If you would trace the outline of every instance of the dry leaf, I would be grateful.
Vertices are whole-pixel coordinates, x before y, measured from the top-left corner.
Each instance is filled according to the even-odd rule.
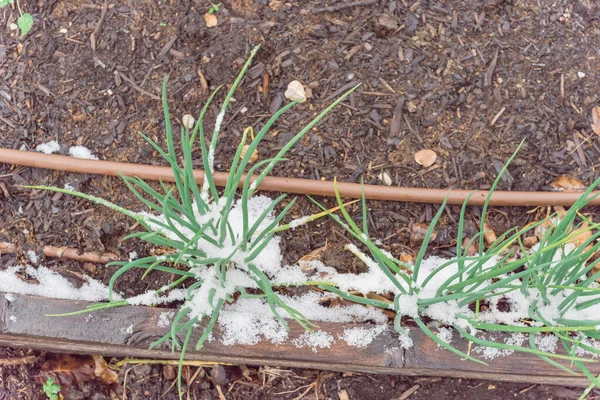
[[[410,255],[412,254],[405,253],[401,253],[399,259],[402,262],[408,264],[412,264],[414,261],[414,256]]]
[[[493,244],[496,241],[497,237],[495,232],[491,226],[490,226],[486,223],[484,223],[484,239],[487,245],[489,246]]]
[[[301,257],[298,261],[299,265],[301,263],[300,267],[303,272],[313,272],[317,267],[311,264],[306,264],[315,260],[320,260],[322,252],[327,249],[327,245],[324,246],[320,247]]]
[[[530,248],[534,246],[534,245],[538,243],[538,238],[535,236],[529,236],[522,239],[523,244],[526,248]]]
[[[306,94],[303,84],[296,80],[289,83],[286,91],[284,95],[288,99],[294,101],[298,101],[302,102],[306,101]]]
[[[576,192],[585,191],[586,187],[583,182],[576,178],[569,176],[565,175],[561,175],[554,180],[551,184],[552,187],[558,191],[569,192]]]
[[[434,164],[437,158],[437,154],[432,150],[426,149],[424,149],[417,152],[414,157],[416,162],[420,165],[424,166],[425,167],[429,167]]]
[[[478,253],[477,252],[474,241],[472,243],[471,241],[471,238],[467,237],[465,237],[462,244],[463,251],[465,252],[464,256],[473,256]],[[469,245],[469,247],[470,248],[466,249],[466,245],[467,247]],[[470,246],[469,244],[470,241],[471,243]]]
[[[171,381],[175,379],[177,375],[176,371],[175,366],[166,364],[168,365],[163,365],[163,376],[165,380]]]
[[[592,232],[589,228],[588,222],[583,222],[579,228],[574,230],[569,234],[569,238],[568,243],[571,243],[578,247],[582,245],[589,239],[592,237]]]
[[[204,20],[207,28],[209,28],[217,26],[218,22],[217,16],[211,13],[205,13],[204,16]]]
[[[410,241],[411,246],[415,247],[414,246],[421,243],[425,240],[425,236],[428,230],[429,226],[428,224],[418,222],[418,223],[413,224],[411,228]],[[433,242],[437,238],[437,233],[434,229],[430,237],[429,243]]]
[[[594,132],[595,133],[599,135],[600,135],[600,107],[598,106],[597,106],[592,109],[592,122],[591,127]]]
[[[533,231],[535,236],[538,238],[543,238],[546,234],[546,232],[554,226],[558,222],[553,218],[551,218],[546,220],[541,224],[536,226]]]
[[[96,377],[100,379],[106,384],[112,384],[117,382],[118,375],[114,370],[109,369],[108,365],[102,356],[94,355],[92,356],[95,363],[95,368],[94,373]]]
[[[95,378],[95,365],[94,360],[90,357],[76,357],[69,355],[61,355],[56,358],[49,359],[42,365],[38,380],[42,384],[52,377],[55,382],[61,386],[61,393],[68,393],[74,385],[80,387],[86,382]]]
[[[567,213],[567,212],[563,206],[557,205],[559,206],[553,206],[554,210],[559,218],[564,218]]]
[[[198,75],[200,80],[200,84],[201,92],[204,94],[206,94],[208,90],[208,83],[204,75],[201,70],[198,69],[197,72]]]
[[[185,114],[182,118],[182,123],[184,126],[185,127],[189,129],[193,129],[194,127],[195,121],[194,117],[189,114]]]
[[[378,178],[383,181],[383,183],[387,186],[391,186],[392,184],[392,180],[388,173],[386,172],[384,172],[380,174],[379,173]]]
[[[252,163],[258,159],[258,151],[256,148],[252,153],[248,161]],[[242,158],[243,159],[250,145],[249,144],[245,144],[247,145],[244,145],[240,154],[240,158]]]

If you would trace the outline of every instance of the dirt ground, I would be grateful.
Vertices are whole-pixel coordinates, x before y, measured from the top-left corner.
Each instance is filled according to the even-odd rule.
[[[98,1],[22,0],[19,7],[35,16],[33,30],[23,39],[10,27],[19,15],[15,7],[0,8],[0,147],[33,150],[39,144],[58,139],[64,155],[72,145],[87,145],[100,159],[163,165],[163,160],[136,132],[143,132],[164,145],[162,110],[158,98],[163,77],[167,74],[170,107],[177,124],[184,113],[198,114],[209,93],[220,85],[230,84],[254,45],[262,46],[227,115],[216,156],[216,169],[227,170],[242,132],[248,126],[259,126],[287,100],[282,96],[288,83],[296,78],[312,90],[311,99],[283,116],[259,150],[261,160],[274,154],[316,113],[358,82],[363,85],[294,148],[273,173],[280,176],[359,181],[383,185],[386,175],[395,186],[473,189],[488,189],[504,163],[524,138],[526,143],[500,183],[499,190],[551,190],[550,182],[565,173],[590,185],[597,176],[600,148],[590,125],[591,108],[599,103],[599,1],[537,0],[428,1],[396,0],[367,1],[353,7],[346,1],[224,0],[216,27],[206,28],[203,15],[212,4],[201,0],[116,0]],[[144,255],[153,249],[138,242],[120,240],[134,226],[131,220],[83,200],[19,188],[21,184],[70,185],[79,190],[108,199],[126,207],[141,207],[118,178],[21,168],[0,163],[0,240],[18,245],[17,254],[0,254],[0,267],[27,261],[25,251],[48,245],[77,247],[82,250],[113,251],[125,259],[132,250]],[[573,389],[460,380],[335,374],[315,371],[274,371],[268,367],[252,368],[239,379],[241,368],[226,367],[224,371],[205,369],[189,384],[195,398],[218,398],[217,385],[230,398],[296,398],[315,382],[305,397],[338,398],[344,389],[351,399],[391,399],[419,385],[407,398],[576,399],[580,392]],[[145,365],[121,371],[119,384],[112,387],[88,381],[74,386],[69,398],[111,399],[111,393],[131,398],[175,398],[172,377],[163,366]],[[369,204],[369,228],[391,253],[415,252],[409,241],[409,228],[416,222],[429,222],[438,206],[373,202]],[[340,270],[354,272],[362,268],[342,247],[349,238],[329,220],[301,227],[283,237],[285,260],[290,263],[329,242],[324,261]],[[44,361],[56,355],[2,348],[0,359],[35,355],[36,362],[0,369],[0,399],[43,399],[38,377]],[[43,264],[76,280],[85,274],[107,281],[113,270],[104,266],[46,259]],[[452,255],[458,210],[451,206],[442,218],[431,254]],[[491,210],[490,223],[497,232],[535,220],[537,213],[515,207]],[[166,278],[159,274],[145,281],[130,273],[115,287],[129,296],[164,284]],[[415,151],[432,148],[438,155],[435,165],[424,169],[414,162]],[[316,211],[308,200],[301,197],[288,218],[311,214]],[[464,234],[473,236],[480,208],[470,207]],[[208,114],[209,126],[219,112],[213,105]]]

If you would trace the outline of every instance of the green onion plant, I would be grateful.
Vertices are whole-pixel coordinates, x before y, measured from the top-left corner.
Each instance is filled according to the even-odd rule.
[[[177,278],[172,283],[151,293],[156,299],[179,288],[184,303],[175,316],[170,331],[152,344],[151,348],[170,341],[173,350],[181,350],[178,383],[181,395],[181,371],[186,349],[190,345],[193,331],[204,317],[209,321],[193,347],[197,350],[201,349],[218,319],[220,309],[238,293],[243,297],[260,297],[267,301],[275,317],[287,328],[287,323],[278,310],[283,310],[308,331],[314,325],[299,312],[286,305],[273,288],[267,275],[256,261],[278,231],[290,228],[279,224],[295,202],[294,198],[274,217],[275,209],[287,197],[284,193],[261,210],[261,214],[253,219],[248,216],[251,199],[261,182],[293,146],[356,88],[350,90],[326,108],[298,133],[272,158],[258,162],[249,168],[250,158],[269,130],[283,114],[300,102],[293,101],[283,107],[268,120],[245,149],[249,129],[245,130],[231,164],[225,188],[219,191],[214,180],[214,156],[223,121],[230,101],[258,50],[256,46],[225,97],[210,138],[206,138],[203,124],[207,110],[219,88],[210,97],[202,109],[193,129],[182,127],[176,139],[167,102],[167,77],[163,81],[162,94],[167,148],[163,149],[150,138],[142,134],[145,139],[170,165],[174,176],[174,185],[169,186],[161,182],[162,192],[156,190],[138,177],[121,176],[125,183],[134,195],[147,207],[150,212],[134,212],[100,198],[76,191],[54,187],[34,186],[29,188],[61,192],[104,205],[137,221],[145,229],[124,238],[137,238],[154,245],[170,249],[166,255],[153,255],[129,261],[116,261],[109,264],[119,267],[109,281],[110,302],[92,305],[75,313],[80,313],[132,304],[132,300],[113,297],[114,283],[125,273],[134,269],[144,269],[143,277],[152,271],[174,274]],[[200,147],[205,174],[202,187],[197,185],[192,166],[192,149],[197,143]],[[259,289],[261,294],[248,294],[239,279],[229,279],[233,272],[242,274],[254,289]],[[177,139],[180,143],[183,162],[181,166],[175,145]],[[247,172],[240,194],[237,186]]]
[[[321,289],[328,290],[348,300],[396,311],[394,327],[401,334],[407,334],[402,317],[410,318],[430,338],[440,346],[466,359],[483,364],[487,363],[472,354],[458,349],[435,335],[430,323],[432,319],[454,328],[462,337],[479,346],[493,348],[505,354],[516,351],[533,354],[561,369],[575,375],[585,375],[592,382],[589,389],[600,386],[600,381],[586,367],[600,354],[600,346],[592,346],[593,340],[600,340],[600,289],[595,282],[600,278],[600,272],[595,272],[600,260],[593,257],[600,249],[598,225],[579,213],[592,199],[591,191],[600,183],[600,179],[593,183],[564,215],[553,215],[523,228],[513,228],[502,234],[485,251],[483,244],[484,223],[491,195],[502,175],[523,144],[522,142],[496,179],[485,202],[480,220],[480,231],[464,248],[469,249],[479,241],[478,251],[474,255],[464,254],[462,237],[468,198],[463,203],[460,213],[455,258],[441,262],[434,268],[428,267],[424,257],[433,231],[445,208],[446,200],[440,207],[429,227],[413,264],[402,262],[377,246],[368,233],[366,200],[363,193],[362,208],[362,227],[354,221],[336,189],[336,196],[342,217],[329,213],[353,238],[368,250],[370,255],[354,251],[357,256],[367,263],[375,263],[395,285],[395,298],[393,304],[357,296],[340,290],[333,285],[319,285]],[[538,348],[536,339],[543,335],[555,335],[563,346],[565,352],[555,352]],[[497,305],[499,301],[508,301],[511,308],[505,316],[514,311],[513,318],[503,322],[496,321],[503,313],[497,309],[495,314],[483,311],[482,306]],[[521,238],[539,226],[545,226],[538,245],[526,250]],[[491,339],[495,337],[505,337],[509,334],[525,335],[521,341],[515,342]],[[521,307],[510,299],[522,299]],[[325,207],[313,200],[321,209]]]

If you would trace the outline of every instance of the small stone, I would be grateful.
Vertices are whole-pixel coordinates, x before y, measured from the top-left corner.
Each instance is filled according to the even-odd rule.
[[[580,71],[577,73],[577,74],[579,78],[584,78],[586,75],[584,72]]]
[[[184,126],[185,127],[189,129],[193,129],[194,127],[195,121],[194,117],[189,114],[185,114],[182,118],[182,123]]]
[[[423,149],[415,153],[415,160],[418,164],[423,166],[427,168],[434,164],[437,158],[437,154],[432,150],[427,149]]]
[[[296,80],[289,83],[286,91],[284,95],[289,100],[302,102],[306,101],[306,94],[303,84]]]
[[[217,16],[211,13],[205,13],[204,16],[204,20],[207,28],[209,28],[217,26],[218,22]]]
[[[378,178],[383,181],[383,183],[387,186],[391,186],[392,184],[392,180],[388,173],[386,172],[384,172],[380,174],[379,173]]]

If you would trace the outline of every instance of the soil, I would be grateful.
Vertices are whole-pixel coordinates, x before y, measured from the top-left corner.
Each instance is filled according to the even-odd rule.
[[[590,185],[596,177],[600,148],[590,125],[591,110],[598,102],[598,64],[600,4],[596,1],[540,0],[425,1],[383,0],[327,12],[328,1],[226,0],[216,14],[220,24],[207,29],[203,16],[212,4],[203,0],[20,1],[20,7],[34,16],[33,30],[23,38],[10,28],[20,14],[15,7],[0,9],[0,147],[33,150],[39,144],[58,139],[64,155],[72,145],[86,145],[101,159],[165,165],[159,155],[136,133],[143,132],[164,146],[164,125],[159,97],[163,78],[168,75],[169,108],[177,126],[185,112],[196,116],[211,90],[231,83],[254,45],[262,46],[226,117],[216,156],[216,169],[226,171],[245,127],[259,127],[286,101],[283,94],[289,81],[299,80],[312,90],[312,98],[281,117],[258,150],[260,160],[271,156],[320,110],[358,82],[362,86],[296,145],[274,175],[310,178],[384,184],[384,173],[397,186],[473,189],[489,189],[503,164],[525,138],[524,146],[499,184],[501,190],[550,190],[552,180],[565,173]],[[81,199],[21,188],[23,184],[65,185],[111,200],[125,207],[142,208],[139,202],[117,178],[23,168],[0,164],[0,240],[18,244],[18,253],[0,255],[1,267],[28,261],[25,254],[47,244],[118,253],[124,259],[134,250],[141,255],[158,250],[137,241],[121,241],[134,228],[133,221]],[[337,398],[344,388],[352,399],[390,399],[419,384],[411,398],[568,398],[579,396],[570,389],[442,379],[331,374],[313,371],[287,371],[264,386],[265,368],[249,370],[251,376],[230,391],[234,398],[294,398],[319,378],[318,396]],[[416,222],[429,223],[438,206],[377,202],[369,202],[369,229],[393,255],[415,252],[409,231]],[[327,244],[322,257],[341,271],[358,272],[363,266],[342,249],[348,238],[339,227],[324,219],[286,234],[282,240],[286,262],[291,263]],[[42,398],[35,376],[47,354],[37,354],[38,363],[2,368],[0,398]],[[128,398],[158,398],[171,384],[160,365],[133,369],[127,383]],[[39,262],[77,281],[86,274],[107,282],[115,267],[48,259]],[[525,226],[547,210],[493,209],[487,217],[498,234],[513,226]],[[452,255],[459,209],[450,206],[441,220],[430,254]],[[129,296],[163,285],[168,277],[153,272],[145,281],[132,272],[119,281],[116,288]],[[432,148],[438,155],[435,165],[425,169],[414,162],[415,151]],[[196,381],[198,398],[218,397],[209,373]],[[315,213],[315,208],[308,199],[299,198],[287,219]],[[470,207],[464,235],[474,235],[481,208]],[[0,358],[32,353],[25,350],[0,349]],[[206,125],[212,125],[219,109],[210,107]],[[106,399],[112,389],[107,387],[96,392],[106,394]],[[351,211],[360,219],[358,206]]]

